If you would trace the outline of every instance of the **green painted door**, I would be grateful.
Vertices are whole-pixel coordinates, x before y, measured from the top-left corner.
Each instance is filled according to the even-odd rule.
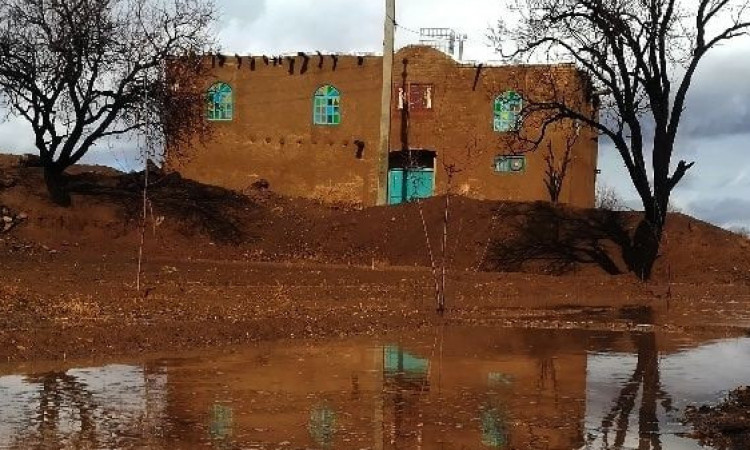
[[[434,170],[425,168],[407,169],[398,168],[389,170],[389,204],[397,204],[430,197],[433,195],[434,179]]]

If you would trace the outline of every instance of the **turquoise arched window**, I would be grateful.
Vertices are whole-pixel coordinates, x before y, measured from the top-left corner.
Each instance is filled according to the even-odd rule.
[[[521,114],[523,107],[523,99],[516,91],[507,91],[495,98],[494,105],[494,114],[493,127],[495,132],[507,132],[516,130],[520,124]]]
[[[330,85],[324,85],[317,89],[314,95],[313,116],[313,122],[317,125],[338,125],[341,123],[340,100],[340,92],[334,87]]]
[[[233,117],[233,94],[232,89],[227,83],[221,82],[216,82],[207,90],[207,118],[211,121],[231,121]]]

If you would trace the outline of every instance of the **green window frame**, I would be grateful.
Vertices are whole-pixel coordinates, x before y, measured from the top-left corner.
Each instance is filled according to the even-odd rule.
[[[523,108],[523,98],[516,91],[507,91],[497,96],[494,102],[493,115],[493,129],[497,132],[508,132],[517,130],[521,121],[521,112]]]
[[[340,100],[340,91],[331,85],[323,85],[316,90],[314,95],[313,114],[313,124],[318,125],[335,126],[340,125],[341,121]]]
[[[227,83],[221,82],[217,82],[210,86],[206,93],[207,113],[207,119],[210,121],[231,121],[233,118],[233,90]]]
[[[526,159],[525,155],[504,155],[495,157],[494,162],[494,171],[498,173],[516,173],[516,174],[525,172],[526,168]]]

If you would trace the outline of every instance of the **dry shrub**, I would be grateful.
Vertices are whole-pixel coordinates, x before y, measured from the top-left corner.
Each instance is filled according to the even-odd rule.
[[[613,187],[602,183],[597,185],[595,197],[595,208],[608,211],[622,211],[624,208],[624,202]]]

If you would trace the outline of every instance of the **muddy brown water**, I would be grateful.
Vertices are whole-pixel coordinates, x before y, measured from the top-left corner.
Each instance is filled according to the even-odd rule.
[[[0,366],[0,444],[0,448],[239,448],[446,449],[516,448],[521,449],[640,448],[701,449],[681,421],[686,405],[719,402],[729,389],[750,383],[750,337],[670,335],[651,331],[648,327],[632,332],[600,332],[479,327],[440,327],[399,335],[318,341],[280,341],[215,353],[203,352],[115,363],[55,362],[32,366]]]

